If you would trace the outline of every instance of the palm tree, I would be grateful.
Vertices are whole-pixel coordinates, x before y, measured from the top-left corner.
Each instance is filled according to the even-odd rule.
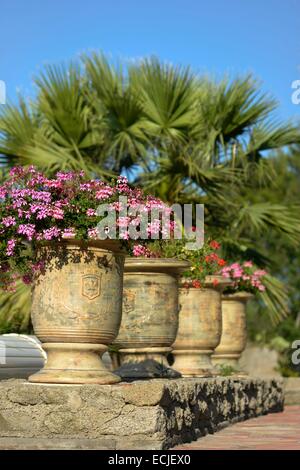
[[[273,182],[274,166],[268,155],[274,150],[288,147],[300,141],[299,130],[291,124],[274,123],[272,117],[277,103],[270,97],[260,92],[259,84],[250,76],[215,81],[207,77],[199,77],[186,67],[178,67],[163,63],[154,57],[123,67],[108,60],[101,53],[88,56],[83,54],[80,65],[49,67],[35,80],[37,87],[37,97],[28,103],[21,97],[18,105],[5,106],[0,116],[0,153],[6,157],[8,163],[35,164],[50,174],[60,169],[84,169],[88,174],[108,178],[121,172],[129,175],[132,182],[170,202],[197,202],[205,204],[207,231],[222,240],[226,251],[242,258],[253,256],[260,265],[267,261],[267,254],[257,246],[256,240],[270,231],[285,239],[290,244],[299,243],[300,219],[295,206],[265,201],[264,190]],[[279,288],[273,281],[271,289],[277,300]]]
[[[197,185],[200,190],[207,189],[214,190],[224,183],[229,177],[233,177],[233,172],[220,164],[215,167],[204,160],[199,149],[200,140],[197,134],[199,127],[199,97],[203,86],[199,80],[188,68],[176,67],[160,63],[156,57],[129,68],[129,82],[136,95],[136,99],[140,101],[146,119],[145,126],[151,145],[148,151],[148,165],[142,167],[142,172],[137,179],[144,187],[170,202],[181,201],[187,197],[187,193]]]
[[[113,174],[117,175],[123,172],[132,172],[142,161],[146,161],[147,150],[149,142],[147,134],[147,127],[141,104],[136,98],[123,70],[120,64],[114,65],[107,60],[102,54],[92,54],[90,57],[85,55],[81,57],[84,64],[87,82],[88,82],[88,99],[96,121],[98,121],[104,130],[104,145],[99,149],[98,158],[98,162],[100,166]]]
[[[54,172],[58,170],[70,168],[77,169],[83,169],[89,173],[98,169],[97,160],[94,155],[95,147],[103,145],[103,132],[100,118],[96,121],[86,97],[85,82],[78,67],[70,63],[70,67],[48,67],[45,72],[35,80],[38,91],[35,101],[27,103],[21,97],[18,105],[10,105],[5,107],[0,118],[0,153],[6,156],[10,165],[17,162],[23,164],[36,164],[47,172]]]

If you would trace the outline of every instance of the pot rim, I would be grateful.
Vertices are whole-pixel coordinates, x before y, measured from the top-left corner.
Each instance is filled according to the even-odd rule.
[[[221,275],[208,275],[202,283],[202,287],[195,287],[191,286],[187,288],[189,289],[202,290],[206,288],[213,288],[219,290],[223,290],[230,285],[232,281],[230,281],[226,278]],[[188,279],[183,279],[183,277],[180,281],[180,287],[184,288],[184,286],[188,281]],[[217,281],[217,284],[215,284],[215,281]]]
[[[255,297],[256,296],[252,293],[244,291],[242,291],[238,292],[229,294],[223,294],[222,296],[222,300],[238,300],[247,301]]]
[[[167,272],[179,274],[183,272],[188,269],[191,265],[190,261],[181,260],[174,258],[138,258],[126,257],[124,271],[127,272]]]
[[[73,247],[82,249],[89,248],[96,248],[109,251],[120,254],[126,255],[126,250],[122,246],[120,241],[108,239],[104,240],[97,240],[99,239],[91,240],[86,240],[71,238],[65,238],[58,241],[41,241],[37,243],[37,248],[47,247],[64,246]]]
[[[214,287],[218,287],[219,284],[220,286],[220,287],[224,288],[228,286],[233,282],[221,275],[207,275],[204,282],[205,287],[213,286]],[[214,281],[218,281],[218,285],[216,286],[214,285]]]

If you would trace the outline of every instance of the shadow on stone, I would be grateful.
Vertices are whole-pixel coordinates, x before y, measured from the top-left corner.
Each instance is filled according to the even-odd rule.
[[[169,379],[176,378],[180,378],[181,374],[175,370],[160,363],[152,359],[147,359],[140,362],[131,362],[125,363],[113,372],[124,380],[139,379],[160,378]]]

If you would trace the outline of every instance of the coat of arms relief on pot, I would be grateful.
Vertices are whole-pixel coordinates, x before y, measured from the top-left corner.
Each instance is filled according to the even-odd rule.
[[[82,276],[81,282],[82,286],[82,295],[90,300],[92,300],[100,296],[101,288],[101,277],[100,275],[92,274],[87,274]]]
[[[34,295],[32,308],[37,316],[44,312],[45,316],[45,321],[54,322],[58,325],[62,326],[72,320],[75,324],[79,323],[84,319],[92,321],[100,317],[100,303],[102,295],[101,282],[102,274],[90,273],[79,273],[71,272],[66,275],[69,279],[68,283],[61,283],[58,274],[56,273],[48,277],[48,283],[37,285],[35,289],[41,291],[40,295]],[[103,300],[101,306],[102,318],[105,310],[109,315],[109,309],[107,308],[108,299]],[[105,297],[114,295],[107,285]],[[50,288],[50,284],[54,284],[55,288]],[[38,298],[39,300],[39,305],[36,304]]]

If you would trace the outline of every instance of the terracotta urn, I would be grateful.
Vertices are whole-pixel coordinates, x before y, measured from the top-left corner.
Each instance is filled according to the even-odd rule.
[[[239,292],[234,294],[223,295],[222,300],[222,319],[223,325],[221,339],[220,343],[216,348],[212,357],[213,364],[217,366],[230,366],[237,372],[242,373],[239,368],[239,359],[246,346],[247,338],[246,313],[246,304],[253,296],[252,294],[245,292]]]
[[[123,271],[125,255],[121,253],[118,241],[95,241],[85,244],[75,240],[68,240],[58,244],[49,243],[40,247],[38,252],[45,260],[45,271],[37,277],[33,290],[32,301],[32,321],[35,333],[42,343],[43,348],[47,354],[46,366],[37,373],[29,377],[29,382],[60,383],[77,383],[108,384],[121,381],[119,377],[106,369],[101,359],[102,354],[106,351],[108,346],[117,336],[121,320]]]
[[[221,304],[222,290],[228,285],[228,281],[222,276],[207,276],[203,288],[184,287],[184,280],[182,280],[179,292],[179,302],[180,306],[179,325],[177,337],[173,345],[174,368],[180,372],[184,377],[208,377],[214,375],[216,371],[211,361],[211,356],[220,342],[222,330],[222,315]]]
[[[123,378],[176,377],[181,375],[169,367],[166,356],[172,349],[171,346],[176,337],[178,326],[178,313],[179,309],[178,298],[178,278],[181,273],[189,268],[190,262],[170,259],[127,258],[125,262],[124,274],[123,307],[122,321],[118,337],[114,344],[118,349],[118,354],[120,366],[115,372]]]

